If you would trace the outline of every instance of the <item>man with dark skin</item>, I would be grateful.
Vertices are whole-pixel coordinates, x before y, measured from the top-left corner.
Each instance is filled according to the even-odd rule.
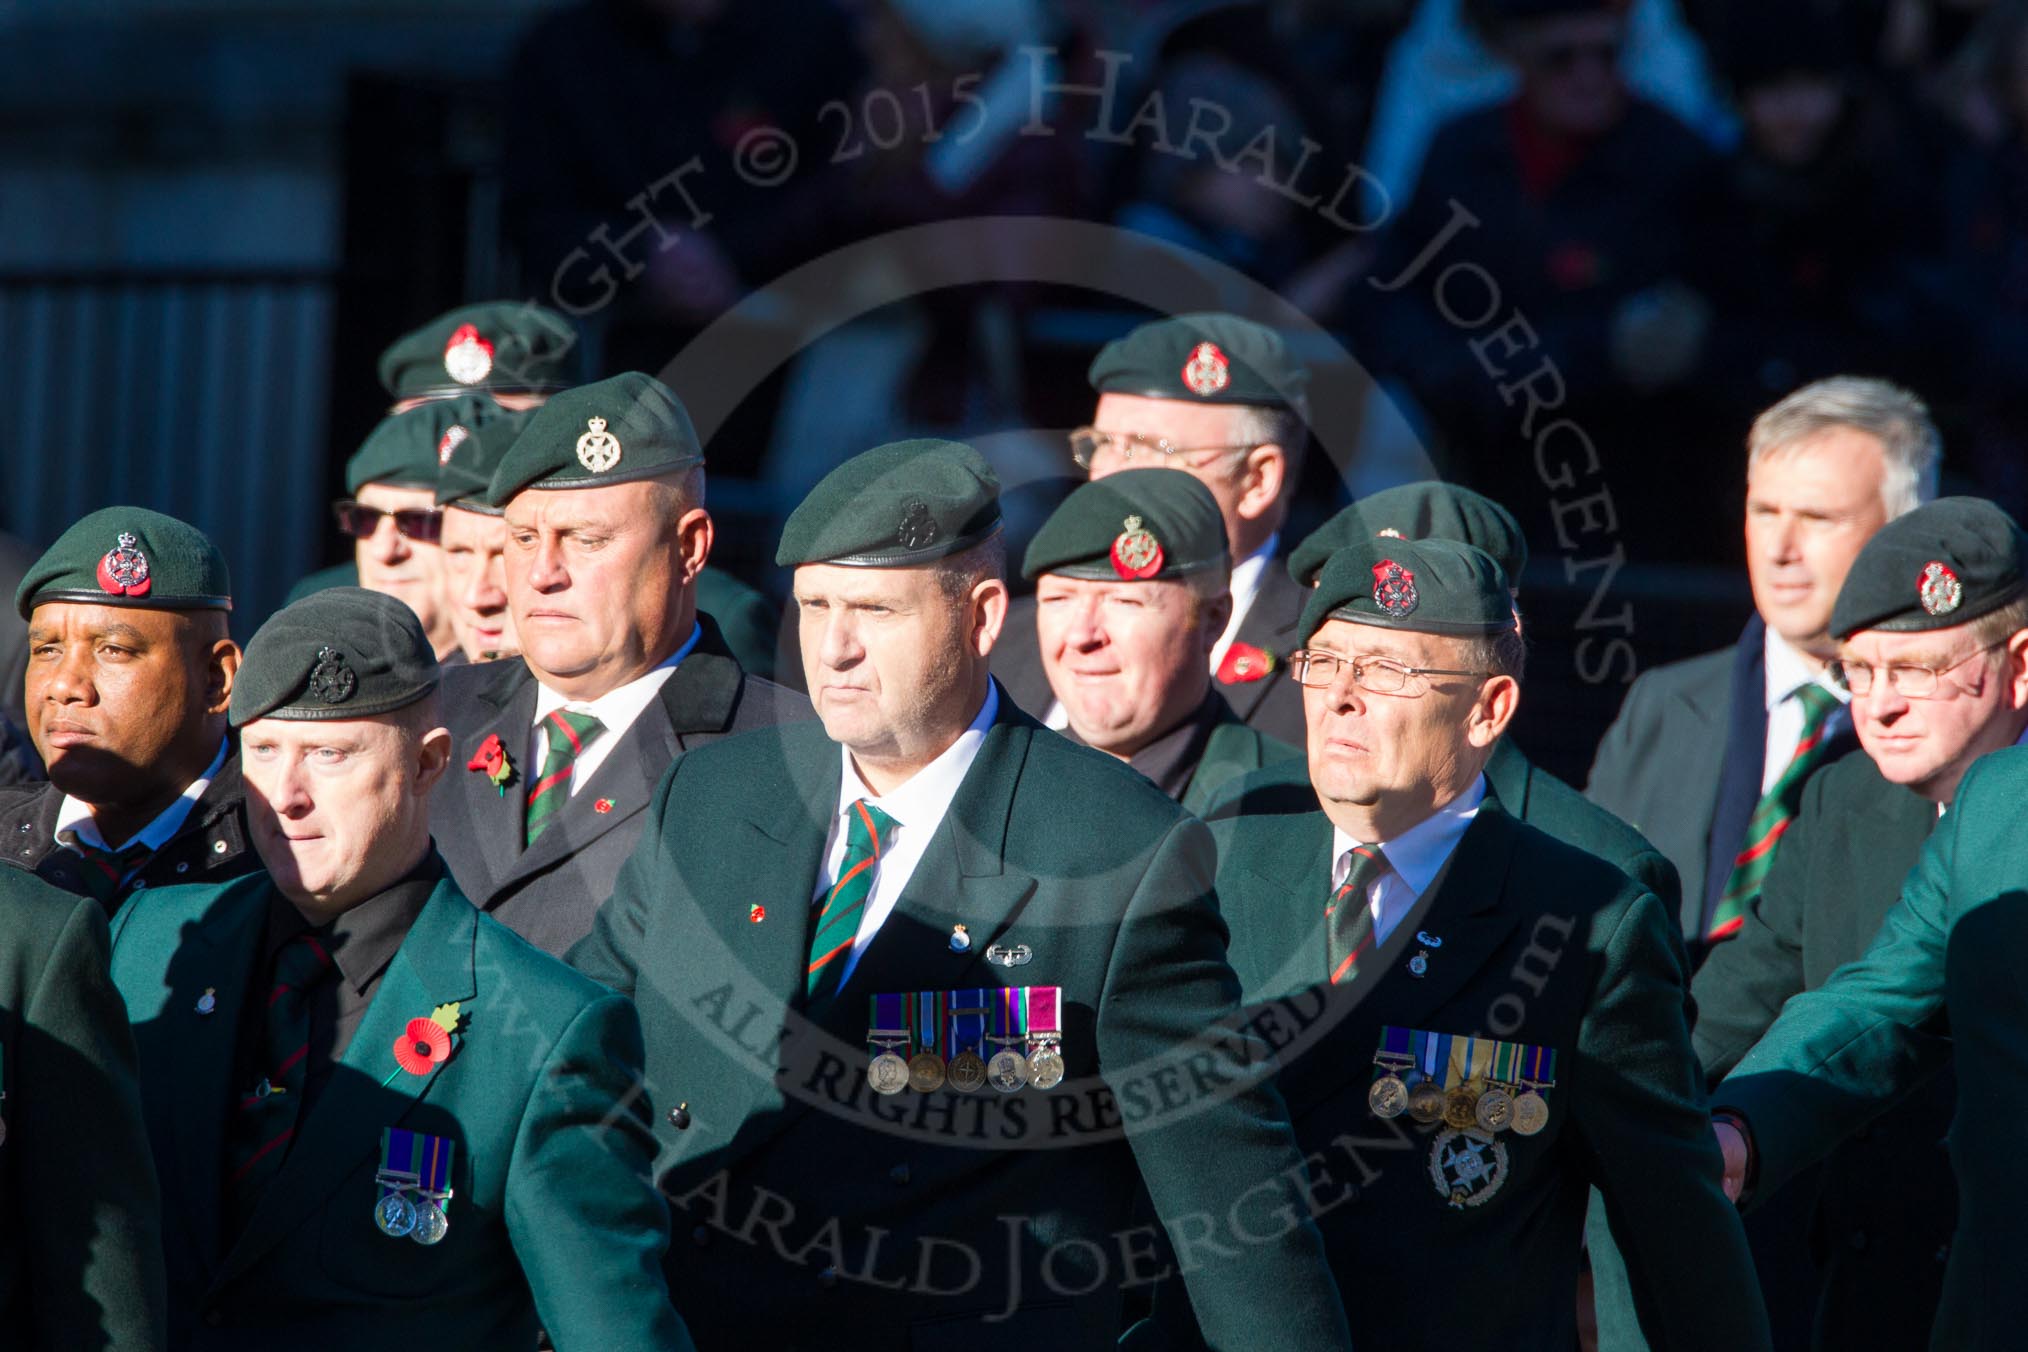
[[[201,532],[181,521],[139,508],[113,507],[91,514],[65,533],[26,575],[16,596],[16,609],[28,621],[30,650],[24,686],[31,736],[48,769],[49,783],[0,788],[0,841],[8,856],[65,890],[98,898],[111,911],[140,888],[172,882],[222,881],[254,867],[246,846],[237,758],[227,736],[226,713],[240,654],[227,632],[230,584],[223,559]]]

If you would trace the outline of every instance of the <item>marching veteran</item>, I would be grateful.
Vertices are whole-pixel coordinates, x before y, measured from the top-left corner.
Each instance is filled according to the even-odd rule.
[[[165,1298],[158,1190],[143,1123],[133,1041],[122,1002],[107,976],[107,918],[95,902],[66,893],[19,867],[0,862],[0,1117],[0,1341],[10,1347],[117,1352],[154,1352],[163,1347]]]
[[[981,456],[958,442],[885,445],[851,459],[820,482],[787,521],[776,559],[794,572],[805,672],[821,721],[775,727],[695,748],[677,760],[658,790],[640,846],[572,962],[637,1001],[650,1048],[646,1086],[657,1113],[656,1178],[680,1215],[668,1276],[705,1346],[791,1348],[878,1337],[902,1346],[1112,1348],[1122,1329],[1123,1289],[1148,1281],[1156,1224],[1135,1225],[1134,1196],[1144,1180],[1162,1226],[1188,1247],[1189,1291],[1214,1346],[1259,1346],[1262,1301],[1272,1298],[1279,1348],[1346,1347],[1345,1319],[1304,1200],[1304,1167],[1264,1071],[1216,1066],[1204,1030],[1237,1009],[1205,827],[1109,758],[1051,734],[1016,709],[987,671],[1008,606],[996,479]],[[1183,1071],[1192,1052],[1207,1069],[1195,1084]]]
[[[439,845],[460,888],[479,906],[545,951],[560,955],[584,935],[638,838],[651,796],[671,761],[687,749],[733,732],[810,715],[803,697],[744,671],[712,617],[698,608],[697,581],[714,541],[702,449],[686,411],[669,388],[645,373],[628,373],[558,394],[533,415],[494,468],[485,503],[504,512],[506,594],[521,657],[452,671],[446,677],[445,710],[455,761],[433,790]]]
[[[171,1348],[376,1347],[390,1334],[439,1351],[532,1347],[540,1320],[559,1352],[690,1347],[661,1277],[668,1211],[648,1180],[651,1144],[636,1091],[643,1048],[633,1008],[482,916],[455,888],[430,841],[427,792],[452,755],[437,709],[438,666],[415,616],[391,597],[334,587],[278,612],[252,639],[231,707],[246,759],[251,828],[266,871],[223,886],[154,889],[122,912],[113,935],[113,976],[135,1029],[150,1140],[165,1193]]]
[[[2018,1325],[2003,1294],[2022,1253],[2009,1121],[2025,1097],[2012,1052],[2028,1019],[2018,999],[2019,910],[2028,887],[2018,838],[2028,753],[2020,750],[2028,709],[2028,537],[1992,502],[1945,497],[1887,524],[1862,550],[1839,594],[1831,626],[1841,645],[1832,669],[1847,686],[1864,757],[1850,757],[1812,780],[1782,854],[1738,936],[1699,971],[1699,1050],[1714,1073],[1732,1072],[1713,1092],[1734,1172],[1751,1185],[1751,1201],[1781,1206],[1805,1164],[1829,1156],[1815,1211],[1836,1255],[1826,1263],[1819,1329],[1886,1345],[1918,1344],[1931,1309],[1935,1348],[1998,1348],[2018,1343]],[[1957,1221],[1952,1234],[1948,1166],[1957,1175]]]
[[[1688,1028],[1686,959],[1668,907],[1618,870],[1515,819],[1487,795],[1484,768],[1519,703],[1522,654],[1506,575],[1486,553],[1445,540],[1365,538],[1331,555],[1304,610],[1293,672],[1304,690],[1314,811],[1217,821],[1220,905],[1232,931],[1230,954],[1251,1003],[1308,993],[1314,1018],[1280,1078],[1302,1146],[1336,1180],[1319,1224],[1344,1289],[1394,1293],[1425,1287],[1434,1255],[1469,1272],[1499,1270],[1498,1297],[1354,1302],[1354,1340],[1391,1349],[1575,1346],[1574,1304],[1589,1187],[1597,1186],[1632,1271],[1645,1326],[1660,1347],[1766,1348],[1768,1333],[1739,1219],[1725,1201]]]
[[[1215,687],[1206,661],[1231,611],[1226,535],[1215,498],[1193,476],[1137,468],[1086,484],[1073,491],[1037,533],[1024,558],[1023,575],[1036,583],[1035,618],[1043,668],[1072,737],[1123,761],[1198,816],[1224,783],[1274,761],[1301,761],[1300,751],[1246,726]]]
[[[0,788],[0,853],[68,891],[95,897],[110,914],[142,887],[225,880],[259,867],[247,843],[239,760],[230,740],[227,713],[241,652],[228,633],[231,586],[224,557],[201,531],[178,519],[137,507],[117,506],[89,514],[63,533],[26,573],[13,599],[29,628],[31,651],[24,685],[31,735],[48,769],[49,782]]]
[[[459,651],[472,664],[519,656],[506,584],[504,559],[508,543],[503,511],[485,501],[492,475],[528,419],[523,414],[507,413],[467,430],[444,448],[434,500],[441,512],[440,543],[443,553],[444,601]]]

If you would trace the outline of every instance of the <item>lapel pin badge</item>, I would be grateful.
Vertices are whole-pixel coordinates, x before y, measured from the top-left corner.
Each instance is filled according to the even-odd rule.
[[[196,1013],[202,1016],[212,1015],[216,1008],[215,987],[207,987],[196,1002],[195,1007]]]
[[[992,945],[986,951],[986,957],[989,962],[1006,967],[1024,965],[1031,961],[1033,953],[1031,948],[1023,943],[1012,945]]]
[[[961,923],[954,925],[949,940],[949,949],[955,953],[965,953],[972,947],[972,941],[965,925]]]
[[[1429,967],[1430,950],[1440,949],[1443,942],[1441,938],[1431,935],[1424,931],[1418,931],[1415,936],[1418,943],[1423,945],[1424,949],[1416,954],[1409,962],[1408,969],[1412,976],[1420,978],[1426,975]]]
[[[760,904],[751,904],[749,910],[749,917],[750,923],[757,924],[762,923],[766,916],[766,908]]]
[[[608,797],[601,797],[594,802],[594,811],[600,814],[609,814],[615,806],[614,800]]]

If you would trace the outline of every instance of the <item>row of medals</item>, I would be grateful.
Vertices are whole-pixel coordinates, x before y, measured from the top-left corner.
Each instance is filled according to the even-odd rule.
[[[374,1218],[377,1227],[392,1238],[406,1237],[421,1245],[429,1246],[440,1242],[447,1234],[448,1220],[437,1198],[448,1199],[449,1194],[422,1194],[419,1200],[411,1200],[403,1190],[382,1196],[375,1205]]]
[[[1490,1136],[1509,1129],[1521,1136],[1532,1136],[1542,1131],[1550,1119],[1546,1100],[1534,1088],[1475,1079],[1447,1090],[1428,1078],[1415,1078],[1411,1084],[1391,1069],[1373,1082],[1369,1090],[1369,1109],[1378,1116],[1391,1119],[1405,1114],[1422,1125],[1442,1124],[1460,1130],[1476,1129]]]
[[[1026,1055],[1012,1046],[1018,1039],[988,1038],[1003,1045],[989,1060],[968,1049],[946,1061],[937,1052],[925,1050],[905,1059],[892,1048],[907,1045],[907,1039],[872,1041],[883,1049],[870,1059],[867,1071],[870,1086],[877,1092],[889,1096],[910,1089],[926,1095],[947,1087],[960,1093],[972,1093],[988,1086],[1002,1093],[1014,1093],[1029,1085],[1040,1090],[1051,1090],[1063,1081],[1066,1070],[1057,1039],[1045,1036],[1028,1039]]]

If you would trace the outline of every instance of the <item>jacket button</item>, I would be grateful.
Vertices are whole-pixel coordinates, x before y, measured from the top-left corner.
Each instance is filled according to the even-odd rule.
[[[222,855],[226,853],[229,847],[225,840],[221,839],[213,841],[212,850],[214,854]]]
[[[187,873],[189,868],[189,861],[183,861],[176,863],[175,872],[179,875]]]
[[[826,1267],[818,1271],[817,1278],[819,1285],[828,1289],[836,1285],[838,1278],[838,1273],[835,1267]]]
[[[146,888],[147,884],[145,879],[137,878],[128,885],[131,892],[138,892]]]
[[[695,1245],[700,1248],[707,1246],[709,1239],[709,1229],[703,1225],[698,1225],[692,1232],[691,1237]]]
[[[670,1109],[667,1114],[667,1119],[672,1126],[679,1130],[687,1130],[691,1124],[691,1115],[686,1102]]]
[[[888,1178],[891,1183],[898,1186],[905,1186],[911,1182],[911,1171],[907,1163],[902,1163],[891,1168],[888,1174]]]

